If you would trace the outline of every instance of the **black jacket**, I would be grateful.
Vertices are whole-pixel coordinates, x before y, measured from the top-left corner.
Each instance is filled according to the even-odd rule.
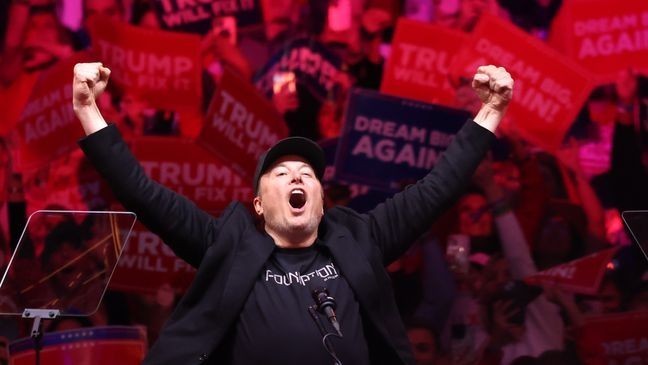
[[[219,349],[234,324],[263,266],[273,251],[274,244],[269,235],[256,229],[251,213],[240,203],[234,201],[217,219],[196,207],[192,202],[149,179],[127,148],[114,126],[109,126],[81,140],[80,145],[93,164],[111,186],[117,197],[127,209],[132,210],[145,225],[171,247],[178,256],[197,268],[197,275],[146,358],[144,364],[197,364],[206,361],[210,354],[218,357]],[[493,134],[470,120],[462,129],[431,172],[424,178],[366,214],[359,214],[349,209],[336,207],[327,211],[319,227],[318,236],[354,292],[361,308],[372,364],[414,364],[409,342],[395,304],[389,278],[384,266],[397,258],[425,231],[468,181],[489,147]]]

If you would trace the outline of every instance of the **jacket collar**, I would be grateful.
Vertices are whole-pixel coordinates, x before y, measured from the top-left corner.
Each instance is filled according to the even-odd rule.
[[[325,217],[320,226],[320,238],[321,244],[329,250],[335,264],[340,268],[343,275],[353,290],[362,307],[369,309],[371,303],[378,299],[375,295],[379,292],[374,272],[369,263],[370,260],[366,257],[367,253],[363,252],[358,245],[351,241],[351,233],[346,227],[332,222]]]
[[[381,290],[378,280],[382,273],[382,267],[372,269],[371,262],[383,262],[379,259],[373,260],[367,256],[374,253],[364,251],[359,243],[354,241],[350,231],[344,226],[325,218],[321,225],[320,238],[322,245],[328,248],[335,263],[353,291],[355,296],[364,312],[373,323],[375,327],[382,336],[393,348],[397,348],[392,338],[384,324],[384,315],[390,311],[383,308],[387,298],[380,297],[385,290]]]
[[[270,257],[275,247],[272,238],[264,232],[260,232],[254,225],[248,225],[241,239],[241,244],[235,245],[235,251],[233,257],[232,265],[219,308],[219,315],[228,322],[234,321],[240,312],[250,292],[253,288],[264,264]],[[229,326],[229,322],[225,325]]]

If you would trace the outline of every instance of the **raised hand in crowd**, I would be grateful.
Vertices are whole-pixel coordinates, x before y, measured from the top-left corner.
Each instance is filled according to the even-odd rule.
[[[553,303],[560,306],[564,311],[572,326],[579,326],[583,324],[584,320],[583,314],[576,303],[574,294],[566,292],[555,285],[543,285],[543,292],[546,298]]]
[[[69,44],[53,42],[49,39],[35,38],[26,42],[25,46],[30,49],[30,52],[39,56],[30,58],[24,63],[25,69],[33,69],[47,62],[52,59],[63,59],[73,54],[73,47]]]
[[[456,27],[464,31],[468,32],[472,31],[483,14],[492,14],[507,19],[510,17],[507,11],[499,5],[496,0],[464,0],[460,2],[460,6],[458,16],[456,22]]]
[[[487,156],[480,164],[474,174],[472,180],[474,184],[481,188],[485,195],[488,202],[492,204],[501,200],[505,197],[502,189],[495,181],[495,174],[492,159]]]
[[[289,83],[285,83],[278,88],[277,92],[273,93],[272,98],[272,102],[275,107],[281,115],[284,115],[285,113],[297,110],[299,106],[299,100],[297,92],[294,88],[294,84]]]
[[[215,62],[221,63],[221,65],[228,66],[246,80],[251,80],[253,72],[249,62],[238,48],[234,42],[232,36],[222,32],[215,32],[213,31],[206,34],[201,41],[201,52],[203,59],[203,65],[207,70]]]
[[[592,241],[588,240],[587,241],[589,247],[588,251],[594,251],[599,248],[598,245],[606,239],[605,222],[605,212],[601,202],[585,175],[582,169],[580,159],[580,146],[578,142],[572,138],[567,145],[556,152],[556,157],[560,164],[566,168],[570,172],[567,184],[573,184],[579,202],[582,206],[587,219],[587,225],[588,233],[597,240]]]
[[[338,118],[339,114],[338,112],[339,108],[337,104],[333,101],[329,100],[325,100],[322,104],[319,111],[318,116],[318,123],[320,135],[324,138],[333,138],[339,136],[341,127],[340,119]]]
[[[492,316],[490,325],[490,347],[499,347],[520,340],[524,334],[525,328],[523,324],[516,323],[513,319],[514,317],[519,315],[522,309],[514,305],[511,300],[499,300],[491,303],[490,309],[492,312]]]
[[[48,8],[36,9],[30,9],[30,13],[24,31],[21,51],[23,59],[23,69],[26,71],[41,70],[49,67],[59,60],[70,56],[73,52],[72,42],[68,32],[60,22],[53,6]]]
[[[87,23],[91,23],[95,17],[105,17],[117,22],[128,22],[128,16],[126,6],[130,3],[120,0],[83,0],[84,10],[84,21]],[[146,6],[144,1],[134,1],[133,6]]]
[[[360,22],[363,29],[370,34],[376,34],[384,31],[394,25],[395,15],[398,6],[396,1],[381,1],[369,0],[360,18]]]
[[[337,73],[334,79],[334,86],[329,93],[328,97],[321,105],[318,115],[318,124],[322,138],[333,138],[339,136],[343,122],[342,120],[348,93],[352,85],[352,81],[350,76],[347,72],[343,71]]]

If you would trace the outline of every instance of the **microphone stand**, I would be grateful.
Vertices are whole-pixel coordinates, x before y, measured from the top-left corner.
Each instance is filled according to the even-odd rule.
[[[318,328],[322,336],[322,341],[323,345],[327,351],[333,359],[333,365],[342,365],[342,364],[334,350],[332,343],[328,342],[327,340],[329,336],[336,336],[342,338],[341,332],[340,334],[326,331],[320,317],[317,312],[318,305],[312,305],[308,307],[308,311]]]
[[[35,355],[35,365],[40,365],[40,352],[42,348],[42,343],[43,331],[41,330],[42,326],[42,320],[47,319],[51,320],[57,318],[60,314],[60,310],[38,309],[25,309],[22,315],[23,318],[33,318],[34,320],[32,327],[31,334],[31,338],[33,339]]]

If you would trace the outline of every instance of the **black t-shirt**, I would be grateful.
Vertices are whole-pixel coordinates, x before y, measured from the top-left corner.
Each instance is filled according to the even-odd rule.
[[[336,313],[344,337],[342,339],[332,336],[327,337],[332,344],[337,356],[343,364],[369,365],[368,348],[363,329],[359,305],[350,287],[324,249],[316,243],[312,247],[296,249],[276,249],[264,267],[254,286],[234,327],[229,346],[229,359],[226,363],[233,365],[289,365],[293,364],[330,365],[334,362],[322,344],[322,333],[307,308],[315,303],[310,292],[315,288],[324,286],[336,301],[337,306]],[[317,313],[326,331],[334,332],[327,318],[322,314]]]

